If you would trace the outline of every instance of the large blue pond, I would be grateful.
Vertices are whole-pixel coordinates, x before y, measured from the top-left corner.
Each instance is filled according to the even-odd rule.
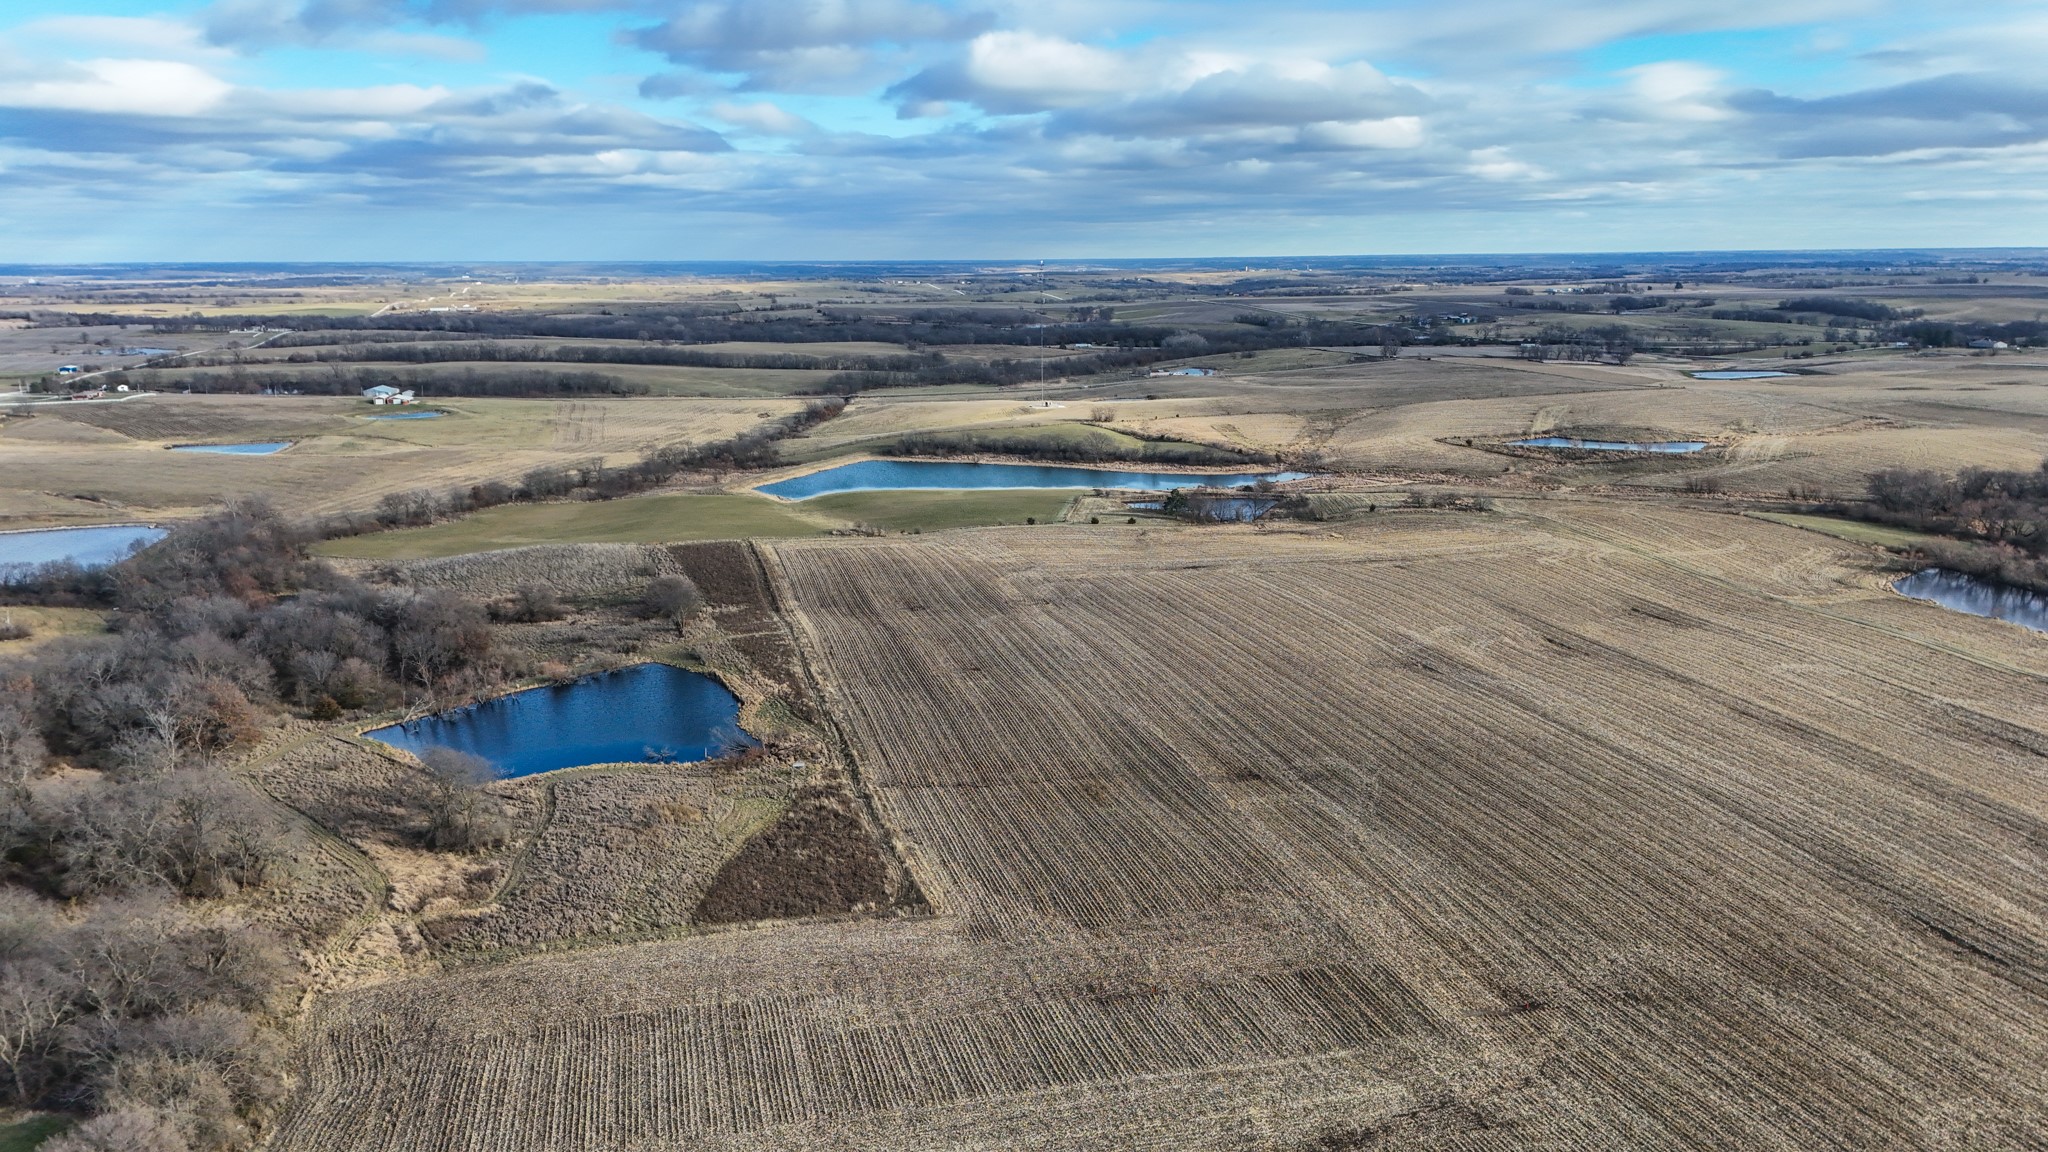
[[[1548,436],[1512,441],[1517,446],[1624,452],[1644,452],[1664,454],[1684,454],[1697,452],[1707,447],[1707,442],[1689,441],[1659,442],[1636,442],[1593,440]]]
[[[38,565],[68,560],[84,567],[98,567],[123,559],[135,549],[155,542],[166,534],[164,529],[143,525],[114,525],[10,532],[0,533],[0,582],[22,578]]]
[[[653,662],[588,677],[571,683],[535,688],[403,724],[371,730],[365,736],[416,754],[437,745],[454,748],[487,759],[501,776],[513,777],[588,764],[627,762],[696,761],[716,754],[723,740],[749,742],[737,725],[739,702],[723,685],[708,676]]]
[[[2010,621],[2038,631],[2048,632],[2048,597],[2023,589],[1944,569],[1930,568],[1895,582],[1893,589],[1909,597],[1932,601],[1946,608],[1975,615]]]
[[[291,442],[264,442],[233,444],[174,445],[172,451],[240,455],[265,455],[277,453],[290,446]]]
[[[1690,373],[1693,378],[1707,380],[1744,380],[1791,377],[1792,373],[1770,370],[1710,370]]]
[[[1278,481],[1304,478],[1307,474],[1296,472],[1254,473],[1191,473],[1116,471],[1068,466],[867,460],[761,486],[758,491],[793,500],[853,491],[900,490],[1112,488],[1161,491],[1194,486],[1238,486],[1264,479]]]
[[[416,411],[410,412],[381,415],[370,415],[363,418],[369,420],[418,420],[438,418],[445,414],[439,411]]]

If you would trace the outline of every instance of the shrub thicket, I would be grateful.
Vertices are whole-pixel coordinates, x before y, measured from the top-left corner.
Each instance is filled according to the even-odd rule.
[[[262,930],[235,920],[216,899],[288,879],[301,845],[286,812],[223,766],[233,754],[259,741],[285,708],[325,717],[409,695],[432,703],[478,691],[498,678],[483,610],[450,592],[375,589],[337,575],[307,554],[309,533],[253,501],[177,528],[157,545],[99,571],[60,566],[0,588],[7,598],[89,604],[109,612],[107,634],[54,639],[32,654],[0,664],[0,997],[0,1105],[69,1109],[92,1114],[54,1147],[226,1150],[255,1142],[281,1095],[282,1041],[272,1023],[274,1002],[294,974],[281,946]],[[495,826],[487,802],[450,785],[435,838],[454,846],[488,842]]]

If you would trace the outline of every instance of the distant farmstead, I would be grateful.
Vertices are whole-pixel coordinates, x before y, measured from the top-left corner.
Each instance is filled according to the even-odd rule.
[[[414,403],[416,399],[415,392],[408,390],[401,390],[391,386],[380,385],[364,389],[361,395],[375,405],[401,405]]]

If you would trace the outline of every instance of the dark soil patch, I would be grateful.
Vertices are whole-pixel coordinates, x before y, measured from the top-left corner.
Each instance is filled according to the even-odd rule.
[[[774,823],[747,843],[717,875],[692,919],[701,924],[733,923],[864,911],[887,907],[892,901],[891,873],[878,843],[860,815],[856,802],[841,786],[808,785],[799,789],[789,808]]]
[[[739,631],[764,624],[773,618],[769,595],[752,552],[746,544],[733,541],[708,542],[671,545],[669,551],[696,585],[710,607],[715,609],[736,610],[726,625],[729,630]]]
[[[795,687],[801,684],[795,649],[780,628],[736,635],[730,637],[735,649],[763,673],[780,682]],[[797,712],[809,719],[810,710],[800,693],[792,702]]]

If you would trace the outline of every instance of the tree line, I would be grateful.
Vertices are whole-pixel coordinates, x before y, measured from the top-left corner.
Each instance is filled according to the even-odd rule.
[[[225,371],[200,370],[169,377],[150,371],[112,373],[94,384],[99,387],[122,385],[161,389],[175,384],[196,393],[249,395],[277,391],[350,397],[376,385],[448,396],[524,398],[645,395],[651,391],[647,383],[595,372],[497,371],[409,372],[389,369],[328,367],[320,371],[262,371],[237,366]]]
[[[893,355],[711,352],[657,343],[548,345],[529,343],[438,341],[392,347],[369,342],[325,347],[263,363],[300,364],[330,364],[354,362],[439,363],[457,362],[618,364],[745,369],[820,370],[854,369],[903,371],[945,361],[939,353]],[[183,363],[205,367],[239,363],[234,352],[186,358]]]
[[[1233,450],[1164,437],[1142,436],[1136,450],[1119,444],[1113,436],[1082,437],[1046,432],[964,430],[921,433],[900,437],[883,450],[887,454],[917,456],[944,456],[996,454],[1070,463],[1136,462],[1152,464],[1238,466],[1271,463],[1274,458],[1266,453]]]
[[[1835,510],[1865,519],[1961,540],[1967,545],[1936,547],[1933,558],[1944,566],[2048,592],[2048,460],[2038,469],[2026,471],[1968,468],[1954,474],[1892,467],[1869,475],[1867,502],[1837,506]]]
[[[1543,327],[1534,338],[1523,343],[1520,358],[1542,362],[1555,360],[1590,361],[1608,358],[1619,364],[1626,365],[1638,349],[1637,333],[1623,324],[1581,327],[1552,324]]]
[[[417,333],[434,343],[455,336],[482,341],[517,338],[585,339],[648,344],[862,342],[896,344],[912,350],[935,345],[1046,345],[1089,343],[1115,348],[1156,348],[1187,329],[1172,326],[1116,324],[1109,308],[1076,309],[1064,317],[1037,311],[989,309],[819,309],[816,314],[702,312],[667,305],[645,308],[620,307],[576,314],[511,312],[441,313],[389,313],[374,317],[322,317],[322,333],[412,341]],[[1225,351],[1303,344],[1377,345],[1379,326],[1354,322],[1314,322],[1252,333],[1234,325],[1212,326],[1201,333]],[[107,315],[70,317],[66,323],[139,324],[165,332],[229,330],[251,327],[298,328],[305,316],[194,316],[172,318]],[[295,346],[308,337],[284,337]]]
[[[53,639],[30,654],[0,663],[0,870],[0,1099],[10,1106],[62,1109],[90,1117],[47,1149],[218,1152],[256,1143],[283,1096],[285,1041],[278,1021],[300,976],[286,942],[221,899],[290,885],[303,841],[291,816],[225,767],[290,713],[322,720],[408,701],[438,707],[487,691],[503,679],[485,609],[449,592],[370,587],[335,572],[307,552],[315,533],[255,501],[177,527],[157,544],[105,569],[50,566],[3,590],[7,601],[82,604],[108,612],[106,634]],[[431,817],[436,790],[427,788],[416,802]]]
[[[528,471],[517,482],[491,481],[439,491],[422,488],[384,495],[374,510],[336,514],[320,522],[314,529],[320,537],[335,538],[400,527],[420,526],[511,503],[538,502],[570,498],[611,499],[635,494],[668,483],[684,473],[732,471],[769,467],[781,462],[776,443],[842,414],[847,401],[836,397],[809,402],[802,410],[725,439],[697,444],[677,444],[655,447],[631,464],[613,466],[596,459],[574,465],[542,467]]]

